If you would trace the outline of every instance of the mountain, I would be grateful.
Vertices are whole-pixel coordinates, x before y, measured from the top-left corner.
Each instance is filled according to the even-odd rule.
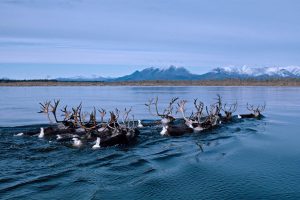
[[[278,78],[300,78],[300,67],[298,66],[280,67],[268,67],[256,68],[244,66],[242,67],[228,67],[216,68],[209,72],[205,74],[200,75],[200,80],[214,80],[235,79],[249,79],[249,78],[253,79],[262,80]]]
[[[276,67],[268,67],[256,68],[244,66],[240,67],[228,67],[216,68],[207,73],[200,75],[194,74],[190,72],[186,69],[182,67],[176,67],[172,66],[166,69],[154,68],[147,68],[140,71],[136,71],[131,74],[124,76],[116,78],[107,78],[95,75],[91,77],[87,77],[79,76],[68,78],[57,78],[56,81],[98,81],[111,82],[134,81],[143,81],[166,80],[214,80],[237,79],[253,79],[262,80],[284,78],[300,78],[300,66]]]
[[[182,67],[176,67],[172,66],[166,69],[153,68],[147,68],[141,71],[136,71],[132,74],[117,78],[112,80],[113,81],[139,81],[160,80],[197,80],[201,76],[190,73],[189,71]]]
[[[91,77],[77,76],[73,77],[63,78],[56,78],[57,81],[68,81],[79,82],[94,81],[108,81],[112,78],[107,78],[99,76],[94,75]]]

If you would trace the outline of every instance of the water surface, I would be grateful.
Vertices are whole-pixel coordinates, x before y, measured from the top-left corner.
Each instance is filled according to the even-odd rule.
[[[299,146],[300,138],[299,133],[300,123],[300,88],[286,87],[0,87],[0,94],[0,168],[0,199],[141,199],[233,199],[295,199],[300,198],[300,150]],[[191,101],[187,109],[190,111],[193,98],[198,98],[207,103],[213,102],[217,93],[223,96],[224,101],[231,102],[237,100],[239,105],[238,112],[242,113],[246,112],[246,103],[260,104],[267,103],[264,120],[245,120],[240,123],[227,125],[205,134],[196,134],[173,138],[160,136],[157,128],[143,129],[136,143],[129,146],[119,146],[95,150],[88,148],[77,149],[33,137],[13,137],[18,131],[48,123],[47,118],[37,113],[39,109],[38,103],[50,99],[61,99],[62,104],[76,105],[83,101],[84,109],[89,110],[94,106],[110,109],[114,107],[122,108],[132,106],[134,114],[136,119],[155,119],[147,111],[144,104],[151,97],[159,96],[161,108],[168,103],[169,99],[175,96]]]

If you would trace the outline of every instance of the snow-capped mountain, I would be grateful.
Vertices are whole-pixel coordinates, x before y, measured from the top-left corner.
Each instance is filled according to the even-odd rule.
[[[255,68],[244,66],[242,67],[226,67],[222,68],[226,74],[227,73],[238,74],[242,75],[257,76],[265,75],[274,76],[278,76],[285,77],[291,75],[300,76],[300,68],[299,66],[279,67],[271,67]]]
[[[72,81],[70,82],[74,81],[73,82],[79,81],[77,82],[84,81],[82,82],[87,81],[107,81],[111,79],[112,78],[108,78],[94,75],[90,77],[80,76],[79,76],[64,78],[56,78],[57,81]]]
[[[212,79],[243,79],[247,78],[258,79],[279,78],[300,78],[300,66],[277,67],[261,67],[263,68],[253,67],[244,66],[240,67],[228,67],[216,68],[209,72],[205,74],[201,75],[201,79],[207,79],[205,80]]]

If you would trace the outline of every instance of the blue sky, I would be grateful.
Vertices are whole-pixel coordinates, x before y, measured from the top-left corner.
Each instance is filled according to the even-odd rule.
[[[203,73],[213,68],[232,65],[237,66],[243,65],[252,66],[276,66],[299,65],[300,61],[300,1],[296,0],[202,0],[153,0],[149,1],[133,0],[0,0],[0,77],[23,78],[67,77],[80,75],[85,76],[97,75],[102,76],[118,76],[127,74],[137,69],[142,69],[146,67],[167,67],[171,65],[182,66],[195,73]]]

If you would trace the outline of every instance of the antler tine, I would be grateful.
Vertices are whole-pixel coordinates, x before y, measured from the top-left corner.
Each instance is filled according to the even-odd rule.
[[[263,104],[261,112],[263,112],[265,110],[266,106],[266,102],[264,102],[264,106]]]
[[[160,114],[159,115],[158,108],[158,97],[156,97],[154,103],[156,111],[157,116],[163,117],[166,115]]]
[[[205,105],[206,109],[207,115],[210,116],[210,112],[208,111],[208,107],[206,106]]]
[[[214,116],[218,114],[219,113],[219,109],[218,105],[214,105],[216,106],[212,106],[212,115]]]
[[[178,97],[172,98],[170,102],[169,103],[168,107],[165,110],[164,108],[163,114],[160,114],[158,110],[158,97],[154,98],[156,99],[150,99],[148,104],[147,102],[145,105],[146,106],[147,106],[149,110],[149,113],[154,116],[158,116],[162,118],[163,118],[171,114],[172,114],[174,107],[173,109],[173,104],[179,99]],[[151,110],[151,105],[154,105],[156,114],[153,114]]]
[[[221,109],[222,109],[222,98],[220,94],[217,94],[217,102],[214,104],[216,104],[215,108],[216,106],[216,110],[215,115],[219,114]]]
[[[113,128],[115,131],[117,129],[116,125],[118,122],[118,118],[117,114],[116,114],[112,111],[110,111],[110,115],[111,115],[109,122],[109,127]],[[113,127],[110,126],[110,124],[113,124]],[[118,112],[118,109],[116,109],[116,112]]]
[[[74,121],[74,125],[78,126],[79,124],[79,127],[82,120],[81,117],[82,101],[76,108],[74,107],[72,108],[73,112],[72,116],[73,116]]]
[[[185,105],[187,101],[185,100],[181,100],[178,104],[177,102],[178,108],[178,109],[181,113],[181,111],[185,111]]]
[[[149,99],[149,103],[147,104],[146,102],[145,106],[149,107],[148,108],[149,113],[154,116],[156,116],[152,113],[151,109],[151,105],[153,105],[153,103],[154,99],[152,98],[153,99]]]
[[[84,114],[80,115],[82,116],[82,122],[85,123],[87,118],[88,115],[89,117],[90,113],[86,111],[82,113]]]
[[[128,127],[126,128],[132,129],[136,128],[135,123],[135,118],[133,114],[132,116],[132,127],[130,127],[130,120],[128,123]]]
[[[198,104],[198,99],[196,99],[198,98],[194,99],[194,105],[197,110],[197,112],[202,113],[204,107],[204,103],[200,101],[199,102]]]
[[[225,103],[222,107],[221,109],[225,112],[228,112],[227,108],[227,104]]]
[[[89,113],[87,112],[85,112],[81,114],[80,126],[81,124],[83,127],[86,122],[86,118],[88,114],[89,116]]]
[[[190,119],[192,119],[194,117],[194,113],[193,110],[189,118]]]
[[[43,103],[39,103],[40,105],[40,111],[37,113],[43,113],[47,114],[47,118],[51,124],[52,122],[52,121],[49,115],[49,111],[50,103],[52,102],[48,101],[45,101],[43,105]]]
[[[185,105],[187,102],[187,100],[181,100],[178,104],[177,102],[178,107],[177,112],[179,111],[179,113],[180,111],[183,117],[186,121],[188,120],[185,115],[185,110],[186,112]]]
[[[195,116],[198,122],[200,123],[201,118],[203,114],[204,104],[204,103],[200,101],[198,103],[198,99],[196,99],[198,98],[194,99],[194,106],[196,109],[196,111]]]
[[[178,97],[173,97],[171,100],[169,105],[171,106],[172,105],[180,98]]]
[[[74,106],[72,109],[74,112],[80,112],[82,108],[82,102],[75,108]]]
[[[58,120],[56,114],[57,108],[60,102],[59,98],[58,100],[56,100],[54,98],[53,102],[54,100],[54,104],[53,106],[50,102],[51,111],[53,115],[56,122],[58,123]]]
[[[51,112],[54,112],[52,113],[56,112],[58,106],[60,102],[59,98],[58,100],[55,100],[54,98],[53,102],[54,100],[54,105],[50,104],[51,110],[52,108]]]
[[[213,104],[211,106],[210,104],[210,109],[208,112],[208,108],[206,105],[206,111],[208,116],[211,117],[212,117],[218,114],[218,106]]]
[[[70,118],[71,112],[67,110],[67,104],[66,107],[65,105],[63,109],[61,109],[61,112],[65,113],[61,115],[64,116],[64,121],[71,119]]]
[[[250,111],[254,111],[254,106],[249,104],[248,102],[247,105],[247,109]]]
[[[237,100],[235,103],[228,105],[226,103],[223,105],[221,109],[226,113],[226,112],[229,113],[234,113],[236,111],[237,107]],[[228,109],[227,105],[228,106],[230,107]]]
[[[215,100],[217,100],[216,104],[220,107],[222,107],[222,98],[220,94],[217,94],[217,99]]]
[[[66,112],[67,110],[67,105],[65,105],[61,110],[61,112]]]
[[[96,120],[96,109],[97,108],[93,107],[93,110],[90,114],[90,123],[91,121],[94,125],[95,127],[97,123]]]
[[[120,110],[117,108],[115,109],[116,121],[118,121],[120,114]]]
[[[37,113],[44,113],[46,107],[44,106],[46,105],[40,102],[39,104],[40,106],[40,111]]]
[[[106,110],[105,110],[102,108],[98,109],[99,112],[101,117],[101,123],[103,123],[105,115],[106,115]]]
[[[194,100],[194,105],[196,109],[197,107],[197,103],[198,99],[196,97]]]
[[[94,114],[96,113],[96,109],[94,109],[91,113],[87,112],[86,112],[82,114],[81,113],[81,118],[78,124],[79,126],[79,127],[83,128],[86,132],[88,132],[96,128],[97,126],[96,119]],[[90,117],[89,122],[86,122],[86,118],[89,114]],[[87,123],[88,125],[91,121],[93,124],[93,126],[89,127],[87,127]]]
[[[128,121],[128,116],[131,111],[132,111],[132,107],[130,107],[127,111],[127,108],[124,109],[123,122],[126,126],[126,122]]]
[[[49,111],[49,107],[51,102],[49,101],[45,101],[43,105],[43,103],[39,103],[40,105],[40,111],[37,113],[48,113]]]
[[[258,105],[257,110],[257,111],[261,113],[262,112],[265,110],[266,104],[265,102],[264,105]]]
[[[173,112],[173,108],[174,110],[173,105],[179,98],[177,97],[173,97],[169,103],[168,107],[164,110],[163,115],[166,116],[171,115]]]
[[[233,109],[230,111],[233,113],[237,110],[238,102],[237,104],[237,100],[233,105]]]

